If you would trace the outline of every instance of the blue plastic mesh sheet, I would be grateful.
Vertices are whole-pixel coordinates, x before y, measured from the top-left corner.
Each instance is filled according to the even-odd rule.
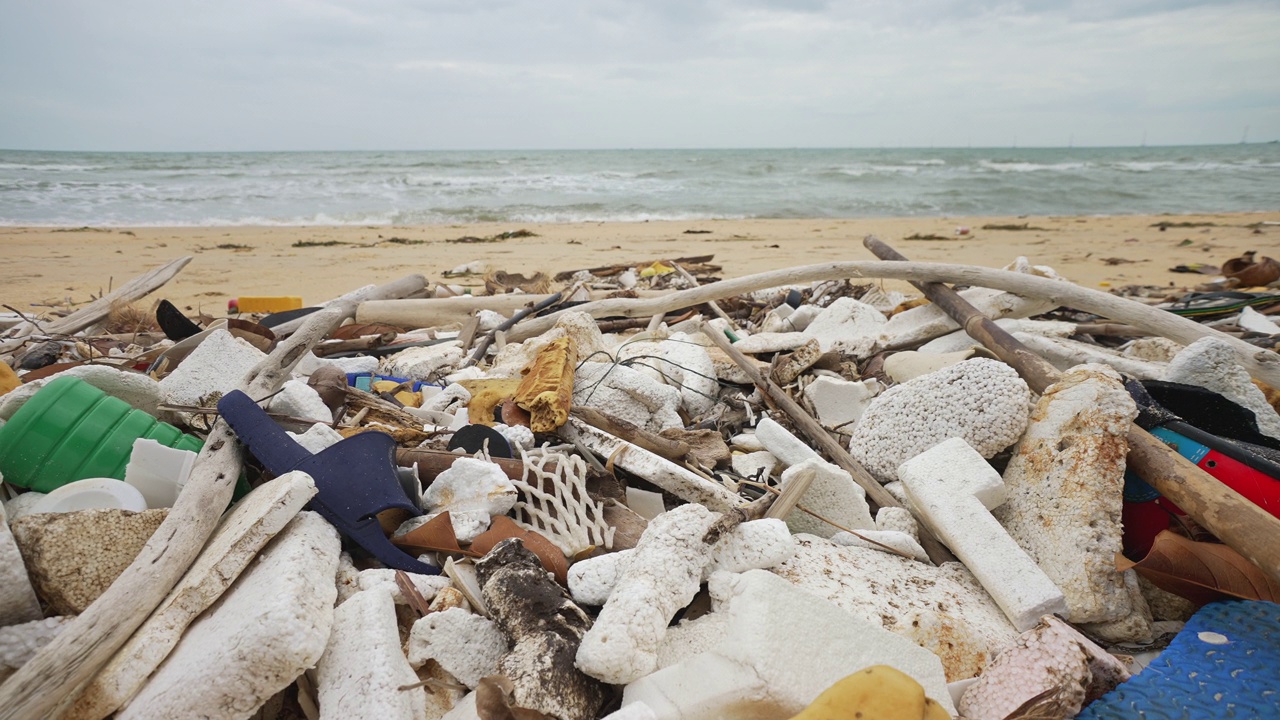
[[[1234,601],[1208,604],[1195,614],[1166,650],[1143,671],[1084,709],[1078,717],[1094,720],[1116,720],[1138,718],[1157,720],[1187,720],[1280,719],[1280,604],[1256,601]]]

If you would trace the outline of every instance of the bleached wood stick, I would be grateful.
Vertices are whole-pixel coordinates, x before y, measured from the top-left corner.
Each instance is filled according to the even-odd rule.
[[[70,334],[83,329],[107,317],[115,303],[127,303],[142,298],[161,287],[174,277],[192,260],[192,256],[185,256],[153,269],[131,280],[114,291],[65,317],[41,324],[40,332],[47,335]],[[22,344],[22,338],[37,330],[32,323],[23,323],[6,333],[7,337],[16,338],[0,343],[0,353],[8,353]]]
[[[594,317],[646,317],[745,293],[786,285],[852,278],[861,279],[889,279],[924,282],[938,282],[994,288],[1027,297],[1040,298],[1065,306],[1100,315],[1185,344],[1210,336],[1225,340],[1235,349],[1239,362],[1255,378],[1275,387],[1280,387],[1280,354],[1251,345],[1231,336],[1169,312],[1067,282],[1020,273],[976,266],[936,263],[865,261],[847,261],[795,267],[731,279],[651,298],[601,300],[576,306],[572,310],[590,313]],[[541,334],[555,324],[557,313],[522,322],[507,338],[513,342]]]
[[[227,425],[220,421],[210,434],[175,505],[136,558],[114,583],[52,641],[0,686],[0,720],[26,720],[32,718],[56,718],[67,705],[66,701],[108,661],[167,595],[190,566],[217,525],[221,512],[229,503],[241,468],[242,450]],[[356,302],[343,302],[309,316],[307,322],[246,375],[239,388],[251,397],[263,397],[279,388],[301,356],[356,310]],[[416,291],[426,285],[421,275],[405,278],[377,289],[385,297]]]

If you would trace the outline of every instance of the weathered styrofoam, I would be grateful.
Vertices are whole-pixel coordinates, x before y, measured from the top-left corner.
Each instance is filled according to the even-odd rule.
[[[721,484],[711,481],[647,450],[597,429],[571,416],[569,420],[559,431],[566,439],[575,440],[594,453],[612,460],[616,466],[645,479],[657,486],[688,502],[701,504],[714,511],[721,512],[730,510],[741,504],[740,498]]]
[[[741,573],[751,569],[768,569],[786,561],[795,553],[796,545],[790,532],[782,520],[764,519],[741,523],[711,546],[709,559],[701,572],[704,581],[717,572]],[[635,548],[601,555],[574,563],[568,571],[568,585],[574,601],[582,604],[599,606],[605,603],[617,582],[628,573],[629,564],[635,556]]]
[[[829,538],[834,543],[845,546],[853,546],[890,552],[885,546],[906,554],[921,562],[929,562],[928,555],[919,543],[918,539],[907,533],[893,530],[862,530],[858,534],[842,531],[836,533]]]
[[[316,454],[341,441],[343,437],[338,432],[328,425],[316,423],[303,433],[288,432],[289,436],[297,442],[310,453]]]
[[[700,720],[706,718],[787,717],[796,714],[838,679],[869,665],[889,664],[915,678],[928,694],[949,712],[953,711],[941,661],[933,653],[882,628],[879,622],[863,620],[764,571],[756,570],[739,575],[717,574],[711,582],[716,611],[692,623],[707,622],[719,614],[721,636],[710,650],[634,681],[624,689],[623,706],[642,701],[661,719]]]
[[[678,413],[681,402],[681,394],[677,388],[659,382],[639,371],[625,366],[611,363],[586,362],[575,370],[573,405],[598,409],[645,429],[657,432],[667,428],[684,427]]]
[[[165,397],[165,402],[176,405],[201,406],[216,393],[224,394],[238,387],[248,372],[267,356],[248,342],[235,337],[227,330],[218,330],[213,332],[197,345],[175,370],[160,381],[160,388]],[[189,422],[192,416],[188,413],[176,413],[185,422]]]
[[[886,317],[875,308],[848,297],[840,297],[825,308],[806,326],[802,333],[805,339],[818,339],[822,352],[837,351],[841,354],[860,358],[868,356],[876,344],[879,335],[886,325]]]
[[[40,597],[58,614],[79,614],[98,598],[133,561],[151,536],[167,516],[168,509],[147,510],[140,512],[110,509],[92,509],[58,513],[33,513],[14,522],[10,527],[23,556],[29,576]]]
[[[333,414],[315,390],[303,380],[288,380],[283,384],[279,392],[272,396],[266,404],[266,409],[274,413],[326,423],[333,421]]]
[[[844,528],[858,530],[875,528],[866,499],[865,490],[854,481],[849,473],[834,465],[819,459],[809,459],[788,468],[781,476],[781,485],[783,489],[800,474],[812,472],[814,476],[809,487],[800,498],[799,505],[818,513],[836,525],[831,524],[814,516],[798,507],[787,515],[786,522],[793,533],[807,533],[824,537],[829,537]]]
[[[583,637],[576,656],[576,665],[584,673],[610,684],[625,684],[644,676],[656,668],[658,646],[673,616],[692,600],[700,585],[703,569],[710,559],[710,546],[703,542],[703,536],[719,516],[695,502],[675,508],[650,522],[634,552],[624,575],[615,585],[594,624]]]
[[[333,624],[333,604],[337,594],[333,580],[340,550],[339,535],[324,519],[306,511],[294,518],[220,600],[182,634],[182,638],[150,679],[116,717],[120,720],[190,717],[191,708],[199,708],[204,718],[245,718],[320,659]]]
[[[1023,631],[1033,628],[1043,615],[1066,612],[1067,606],[1062,592],[1029,555],[1009,535],[989,512],[1006,501],[1006,490],[999,474],[962,439],[952,438],[902,464],[897,470],[908,495],[939,539],[949,547],[982,584],[1017,629]]]
[[[482,511],[489,516],[505,514],[514,507],[519,497],[516,487],[499,466],[493,463],[469,457],[458,457],[449,468],[438,474],[422,495],[423,506],[430,512],[435,513],[446,511],[455,512]]]
[[[989,458],[1017,441],[1026,427],[1031,391],[1015,370],[1001,362],[985,358],[974,358],[895,386],[875,398],[853,429],[849,446],[850,454],[881,482],[896,480],[897,466],[949,438],[963,438],[984,457]]]
[[[447,672],[469,688],[475,688],[483,677],[498,674],[498,663],[509,650],[508,640],[493,621],[460,608],[453,608],[425,616],[414,622],[407,646],[408,661],[412,667],[419,668],[429,660],[435,660]]]
[[[70,616],[55,616],[11,625],[0,625],[0,682],[23,665],[43,647],[53,640],[74,617]]]
[[[1236,362],[1236,351],[1224,340],[1207,337],[1196,341],[1177,354],[1169,365],[1164,379],[1168,381],[1199,386],[1218,393],[1255,413],[1260,433],[1280,440],[1280,414],[1270,406],[1262,392],[1252,381],[1247,371]]]
[[[1028,432],[1016,447],[1004,475],[1010,501],[994,513],[1017,543],[1027,551],[1065,594],[1069,611],[1065,618],[1074,623],[1103,622],[1125,618],[1133,609],[1120,572],[1115,569],[1115,557],[1121,550],[1121,519],[1127,435],[1137,408],[1115,372],[1104,366],[1084,365],[1067,372],[1045,392],[1036,405]]]
[[[427,715],[426,691],[420,688],[400,690],[403,686],[418,684],[417,675],[402,651],[394,605],[390,594],[384,590],[370,590],[357,593],[333,611],[332,628],[327,645],[316,666],[316,685],[321,720],[348,720],[352,718],[378,718],[382,720],[420,720]]]
[[[820,376],[806,386],[802,394],[812,407],[819,422],[828,429],[847,433],[851,431],[853,423],[857,421],[869,406],[873,398],[885,388],[875,379],[852,381],[824,376]]]
[[[385,568],[370,568],[359,571],[356,582],[358,591],[381,590],[389,593],[396,605],[408,605],[409,601],[396,583],[396,570]],[[439,591],[450,585],[450,580],[444,575],[427,575],[411,572],[404,572],[406,576],[417,591],[429,602],[434,598]]]
[[[792,434],[771,418],[763,418],[758,423],[755,429],[755,437],[766,450],[772,454],[786,467],[799,464],[812,459],[822,459],[818,452]]]
[[[676,333],[664,341],[636,341],[624,343],[617,351],[617,361],[648,376],[658,382],[676,388],[680,394],[682,408],[690,415],[696,417],[706,413],[715,405],[719,389],[714,366],[706,349],[690,336],[683,333]]]
[[[427,346],[410,348],[382,359],[380,366],[380,372],[391,376],[426,382],[437,382],[459,368],[466,359],[466,355],[456,340]]]
[[[41,607],[30,581],[24,562],[8,523],[4,506],[0,506],[0,627],[38,620],[42,618]]]
[[[166,598],[85,688],[70,711],[70,717],[80,720],[100,720],[127,702],[156,670],[178,643],[193,621],[222,595],[250,564],[262,548],[286,526],[316,493],[314,482],[305,472],[291,472],[265,483],[240,500],[222,521],[200,555]],[[314,526],[323,520],[307,521]]]
[[[857,617],[905,637],[941,657],[949,682],[976,676],[998,652],[1011,644],[1018,634],[1003,613],[969,571],[961,563],[946,563],[937,567],[876,550],[839,546],[815,536],[797,535],[797,555],[769,571],[793,583],[806,592],[824,598]]]
[[[762,478],[768,478],[772,473],[778,462],[777,458],[767,451],[746,453],[738,453],[731,456],[730,463],[734,472],[746,478],[756,477],[758,472]]]

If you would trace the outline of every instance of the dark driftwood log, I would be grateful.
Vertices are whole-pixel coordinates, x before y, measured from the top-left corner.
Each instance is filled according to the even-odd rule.
[[[188,482],[166,518],[136,558],[114,583],[52,641],[0,686],[0,720],[59,717],[84,683],[109,660],[167,595],[195,559],[221,518],[218,509],[228,506],[241,468],[242,449],[225,423],[219,422],[210,434],[194,466]],[[311,315],[300,330],[281,344],[248,374],[239,387],[252,397],[261,398],[277,390],[290,376],[290,370],[308,350],[357,309],[355,301],[342,303]],[[371,291],[379,297],[401,297],[425,285],[424,277],[412,276]]]
[[[1280,582],[1280,520],[1214,478],[1137,425],[1132,425],[1127,438],[1130,450],[1127,459],[1131,468],[1149,484],[1176,504],[1200,524],[1276,580]],[[1041,393],[1061,376],[1056,368],[1033,352],[962,298],[952,289],[940,283],[912,283],[961,326],[969,336],[978,341],[1019,372],[1035,392]],[[905,257],[883,242],[870,236],[863,241],[867,248],[883,260],[906,261]]]
[[[878,506],[903,507],[900,503],[835,441],[819,423],[780,387],[761,373],[744,354],[739,351],[720,333],[708,328],[706,334],[728,357],[734,361],[763,393],[790,417],[811,442],[836,464],[851,475],[855,482],[865,490],[868,496]],[[920,540],[923,548],[935,565],[956,559],[922,524],[920,530]]]

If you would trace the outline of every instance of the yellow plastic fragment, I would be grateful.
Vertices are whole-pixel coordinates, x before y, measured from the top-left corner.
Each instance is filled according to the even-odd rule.
[[[525,375],[514,396],[516,404],[531,414],[530,428],[535,432],[552,432],[567,421],[572,399],[574,374],[578,353],[573,339],[566,336],[553,341],[542,348],[524,371]]]
[[[838,681],[822,693],[803,711],[791,720],[914,720],[950,720],[950,715],[936,702],[927,698],[921,685],[912,677],[889,665],[877,665],[862,669]]]
[[[660,261],[655,261],[654,263],[640,271],[640,277],[650,277],[668,274],[675,271],[675,268]]]
[[[21,384],[21,381],[13,369],[6,363],[0,361],[0,395],[7,393]]]
[[[236,301],[239,313],[270,313],[302,308],[302,298],[298,296],[240,296]]]
[[[494,409],[505,400],[514,396],[523,380],[519,378],[487,379],[465,380],[459,383],[472,394],[468,406],[468,417],[470,423],[491,426],[496,424]]]

